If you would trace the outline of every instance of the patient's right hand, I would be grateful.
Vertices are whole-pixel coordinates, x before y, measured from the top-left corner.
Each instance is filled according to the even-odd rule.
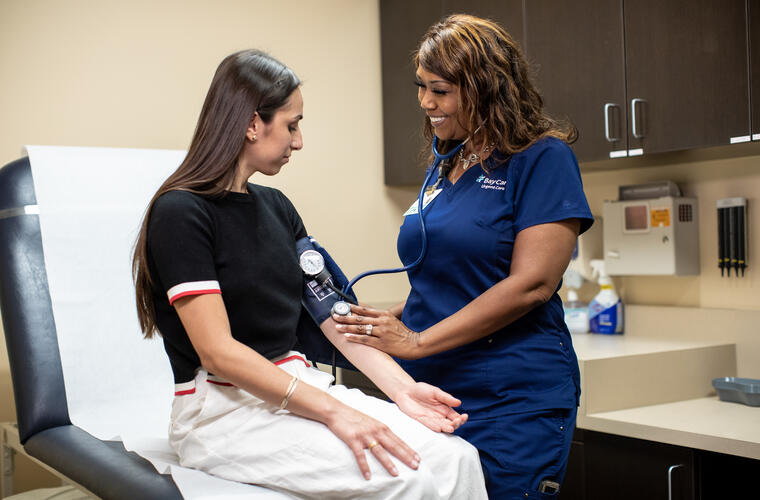
[[[371,476],[368,462],[364,450],[369,450],[392,476],[397,476],[398,472],[389,455],[393,455],[411,468],[417,470],[420,459],[419,455],[397,436],[384,424],[346,405],[341,405],[327,423],[328,428],[339,438],[347,444],[354,454],[360,469],[365,479],[369,480]]]

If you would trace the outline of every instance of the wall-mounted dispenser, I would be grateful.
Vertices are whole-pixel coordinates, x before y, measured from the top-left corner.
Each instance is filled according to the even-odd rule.
[[[743,276],[749,264],[747,230],[747,199],[742,197],[736,197],[717,200],[718,222],[718,265],[722,277],[727,270],[727,276],[731,277],[732,268],[736,277]]]
[[[620,188],[620,200],[604,202],[603,210],[604,226],[604,260],[609,276],[634,275],[671,275],[682,276],[700,274],[697,199],[681,197],[677,186],[670,181],[642,186],[624,186]],[[640,193],[645,193],[653,198],[639,198]]]

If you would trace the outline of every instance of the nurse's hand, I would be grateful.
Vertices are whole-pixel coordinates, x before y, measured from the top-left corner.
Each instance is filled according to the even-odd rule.
[[[436,432],[442,432],[451,433],[467,421],[467,414],[460,415],[452,408],[460,405],[461,401],[451,395],[436,387],[422,382],[407,385],[403,390],[393,395],[393,400],[402,411],[419,422]]]
[[[337,324],[336,327],[339,332],[343,333],[349,341],[368,345],[396,357],[404,359],[416,359],[421,357],[418,344],[420,334],[409,329],[395,316],[388,310],[378,310],[364,306],[351,305],[352,314],[348,316],[332,315]]]

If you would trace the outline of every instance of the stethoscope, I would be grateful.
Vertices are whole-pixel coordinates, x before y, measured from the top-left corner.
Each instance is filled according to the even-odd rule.
[[[356,276],[345,285],[342,290],[337,288],[328,278],[329,274],[324,275],[323,279],[317,279],[318,283],[323,284],[339,295],[344,300],[335,304],[334,312],[341,315],[347,315],[351,307],[345,302],[357,303],[350,295],[352,288],[359,280],[372,275],[406,272],[420,265],[424,259],[427,251],[427,237],[426,226],[423,214],[425,192],[433,193],[437,187],[441,183],[447,172],[442,163],[452,159],[455,155],[459,153],[469,140],[469,137],[455,146],[448,152],[443,154],[438,151],[438,137],[434,136],[432,146],[432,152],[434,156],[434,161],[426,176],[419,193],[417,200],[417,212],[422,240],[422,247],[419,255],[415,261],[403,267],[395,268],[369,270]],[[301,265],[305,272],[312,276],[320,276],[324,269],[324,263],[322,257],[315,251],[309,251],[309,255],[301,255]],[[431,178],[437,170],[439,176],[433,186],[428,187]],[[314,264],[309,264],[309,258],[317,259]],[[307,268],[314,268],[307,273]]]
[[[417,200],[417,212],[422,240],[422,247],[418,258],[413,262],[403,267],[395,268],[369,270],[358,275],[347,283],[340,295],[345,299],[349,298],[347,295],[358,281],[368,276],[382,274],[389,274],[409,271],[420,265],[424,259],[427,251],[427,237],[425,221],[423,216],[424,200],[426,191],[432,193],[442,181],[446,174],[447,170],[443,168],[442,162],[450,160],[459,153],[469,140],[471,136],[455,146],[452,150],[442,155],[438,150],[438,137],[434,135],[432,145],[432,152],[434,156],[434,161],[427,174],[419,193]],[[438,171],[438,178],[434,185],[430,188],[427,187],[429,182],[436,170]]]
[[[349,304],[356,304],[356,300],[350,296],[352,288],[359,280],[372,275],[406,272],[420,265],[424,259],[427,251],[427,234],[423,211],[426,192],[433,193],[446,175],[447,171],[442,163],[452,159],[455,155],[459,153],[469,140],[469,137],[452,148],[449,152],[442,154],[438,151],[438,137],[434,136],[432,146],[434,161],[426,176],[419,193],[417,200],[417,211],[422,241],[422,246],[418,258],[408,265],[399,268],[379,269],[371,270],[361,273],[351,280],[340,290],[333,284],[329,273],[325,269],[323,256],[315,250],[306,250],[299,258],[300,265],[306,274],[314,278],[318,283],[326,286],[343,299],[332,304],[331,313],[343,316],[349,315],[351,311]],[[333,349],[332,370],[334,376],[336,375],[336,353]],[[433,175],[438,170],[438,180],[428,189],[428,185]]]

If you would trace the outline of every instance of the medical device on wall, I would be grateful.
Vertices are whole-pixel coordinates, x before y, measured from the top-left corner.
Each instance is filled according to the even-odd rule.
[[[645,185],[646,189],[640,186],[625,186],[620,188],[621,199],[617,201],[605,201],[603,208],[604,227],[603,231],[604,259],[607,272],[610,276],[631,275],[669,275],[682,276],[699,274],[699,251],[697,199],[681,197],[677,187],[671,182],[658,184]],[[635,193],[668,194],[652,198],[638,198]]]
[[[731,278],[732,268],[736,277],[743,276],[748,265],[747,210],[747,200],[743,197],[719,199],[716,203],[718,216],[718,265],[722,276],[726,275]]]

